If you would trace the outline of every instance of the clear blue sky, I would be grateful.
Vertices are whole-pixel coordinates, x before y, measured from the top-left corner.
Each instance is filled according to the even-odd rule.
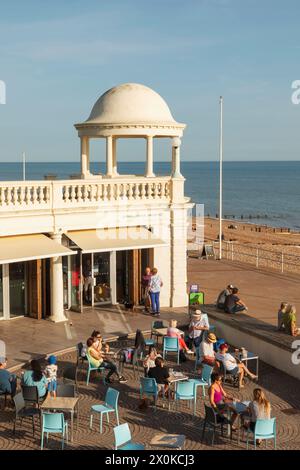
[[[86,119],[96,98],[111,86],[126,82],[139,82],[152,87],[166,99],[175,118],[188,124],[184,137],[182,155],[183,160],[214,160],[218,158],[218,98],[221,93],[224,97],[224,157],[229,160],[298,160],[300,156],[300,107],[291,103],[291,82],[300,78],[300,0],[88,0],[54,0],[50,2],[30,0],[9,1],[0,3],[0,79],[7,83],[7,105],[0,105],[0,161],[18,161],[24,148],[30,161],[76,161],[79,157],[79,141],[73,123]],[[136,143],[135,147],[122,146],[121,160],[144,159],[142,144]],[[169,146],[156,147],[156,159],[169,160]],[[93,146],[93,159],[97,160],[103,147]]]

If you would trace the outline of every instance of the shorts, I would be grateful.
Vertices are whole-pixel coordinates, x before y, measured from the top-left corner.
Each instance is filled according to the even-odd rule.
[[[230,371],[226,371],[227,374],[230,375],[238,375],[239,373],[239,367],[236,367]]]
[[[57,384],[56,380],[53,380],[49,382],[48,385],[47,390],[50,392],[56,392],[57,388]]]

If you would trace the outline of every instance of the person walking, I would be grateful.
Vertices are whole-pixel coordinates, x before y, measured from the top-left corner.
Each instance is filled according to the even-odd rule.
[[[142,283],[142,295],[144,306],[144,312],[148,313],[149,311],[150,304],[149,293],[149,286],[152,274],[151,273],[151,269],[150,267],[146,267],[143,275],[142,276],[141,285]]]
[[[153,268],[151,274],[152,274],[150,279],[149,286],[149,291],[151,302],[151,306],[152,310],[151,314],[157,316],[161,315],[160,314],[160,294],[161,288],[163,285],[163,283],[160,276],[159,276],[157,268]]]

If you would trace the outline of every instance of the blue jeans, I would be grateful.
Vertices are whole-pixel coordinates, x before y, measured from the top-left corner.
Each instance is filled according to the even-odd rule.
[[[150,292],[151,304],[153,314],[154,313],[159,313],[160,311],[160,301],[159,303],[160,292]]]

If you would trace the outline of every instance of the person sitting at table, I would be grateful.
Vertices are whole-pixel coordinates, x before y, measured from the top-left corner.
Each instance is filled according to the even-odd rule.
[[[228,313],[235,314],[243,311],[247,311],[248,309],[245,304],[240,298],[238,295],[239,292],[238,288],[234,287],[231,294],[226,297],[224,309],[226,313]]]
[[[204,316],[201,311],[202,310],[197,310],[192,314],[192,318],[188,330],[190,341],[191,339],[195,347],[199,346],[203,338],[203,335],[204,331],[208,331],[209,329],[209,323],[207,317],[207,315]]]
[[[209,333],[206,338],[201,341],[199,348],[199,362],[202,364],[206,364],[212,367],[214,367],[218,368],[220,364],[216,360],[216,355],[214,349],[214,343],[216,343],[217,339],[214,333]]]
[[[300,335],[300,329],[296,327],[297,322],[296,313],[296,307],[293,305],[288,305],[287,309],[283,315],[283,323],[285,328],[285,332],[290,335],[292,336],[296,336]]]
[[[263,391],[260,387],[253,390],[253,399],[250,403],[247,410],[250,416],[250,421],[248,425],[244,424],[245,427],[249,427],[252,432],[254,432],[255,428],[256,421],[259,419],[263,419],[265,420],[270,419],[271,415],[271,403],[267,400]],[[257,440],[256,442],[258,446],[261,444],[261,440]]]
[[[166,395],[168,393],[169,387],[169,382],[170,376],[169,371],[167,367],[165,367],[163,359],[161,357],[157,357],[155,360],[155,367],[150,368],[148,372],[148,376],[149,378],[153,378],[155,379],[158,386],[158,388],[159,392]]]
[[[278,323],[277,327],[279,331],[284,331],[285,329],[284,323],[283,320],[284,315],[286,312],[289,306],[290,305],[286,302],[282,302],[278,311]]]
[[[29,386],[36,386],[38,391],[39,398],[45,397],[47,393],[48,382],[45,376],[42,371],[41,367],[40,362],[36,360],[32,360],[30,364],[31,369],[24,372],[21,382],[21,384]]]
[[[226,288],[222,290],[218,296],[216,303],[218,309],[224,310],[225,306],[225,302],[228,295],[229,296],[232,292],[232,288],[233,290],[234,286],[230,284]]]
[[[184,340],[181,332],[177,327],[177,320],[170,320],[168,329],[167,330],[167,336],[170,337],[177,337],[179,341],[179,346],[180,350],[184,350],[187,354],[194,354],[194,352],[193,351],[189,349]]]
[[[7,359],[4,357],[0,357],[0,392],[7,394],[10,394],[12,398],[15,395],[17,383],[16,375],[11,373],[6,369],[7,365]]]
[[[234,375],[239,374],[239,388],[244,388],[243,381],[245,375],[248,375],[252,380],[257,379],[256,375],[251,373],[243,362],[238,362],[229,352],[228,354],[229,346],[225,343],[220,345],[219,351],[216,355],[216,359],[223,364],[227,374]]]
[[[145,370],[145,376],[148,376],[148,373],[150,369],[155,367],[155,361],[157,357],[162,357],[160,356],[162,355],[158,354],[157,350],[154,346],[150,346],[149,349],[148,355],[145,358],[143,362],[143,366]]]
[[[237,417],[237,414],[232,405],[234,400],[239,401],[233,397],[229,396],[225,391],[222,385],[222,381],[223,377],[220,373],[213,373],[211,376],[211,385],[208,390],[209,396],[209,400],[212,407],[218,415],[223,416],[229,409],[232,413],[231,418],[231,426]],[[232,431],[237,429],[232,426]]]
[[[108,343],[103,342],[103,339],[99,330],[94,330],[91,335],[92,338],[95,339],[94,344],[95,349],[96,349],[99,351],[104,350],[105,352],[109,352],[109,348],[110,350]]]
[[[105,379],[106,383],[109,384],[111,383],[111,375],[116,374],[120,383],[126,383],[127,381],[119,372],[117,365],[113,362],[105,357],[105,353],[102,349],[102,342],[101,344],[100,351],[94,347],[95,342],[97,345],[97,339],[89,338],[87,341],[87,354],[90,362],[93,367],[97,368],[102,367],[108,370],[108,373]]]

